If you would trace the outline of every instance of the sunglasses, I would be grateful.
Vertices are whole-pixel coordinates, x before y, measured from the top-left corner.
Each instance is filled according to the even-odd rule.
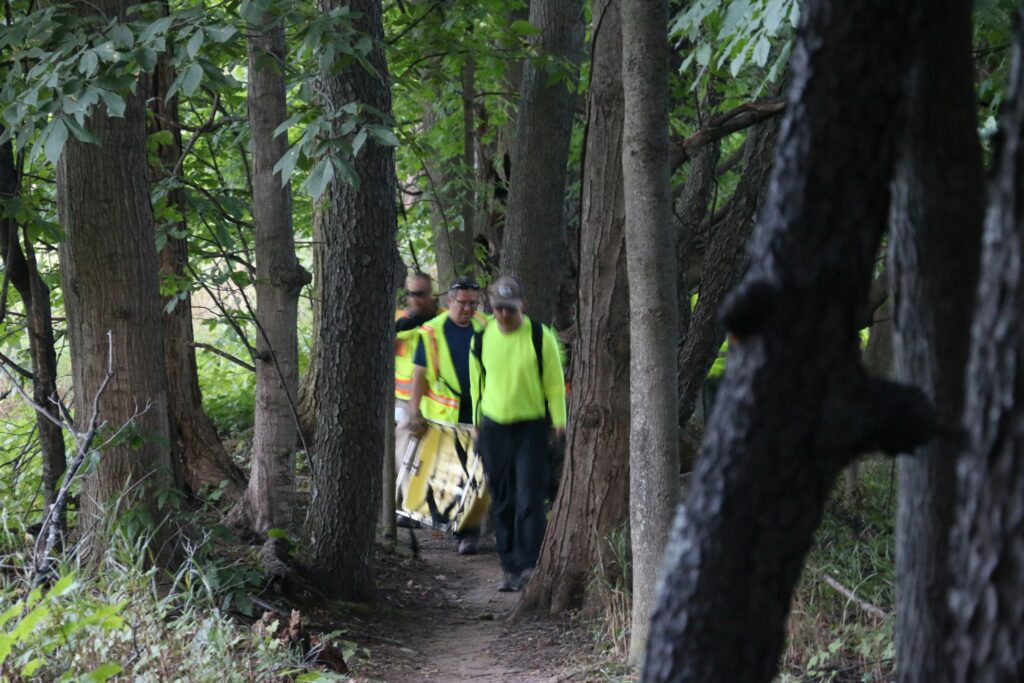
[[[406,292],[407,296],[418,297],[428,296],[431,292],[424,290],[410,290]]]
[[[452,283],[449,289],[452,290],[467,290],[478,291],[481,289],[480,285],[475,282],[455,281],[457,282]]]
[[[518,311],[518,307],[509,305],[495,305],[493,310],[510,314]]]

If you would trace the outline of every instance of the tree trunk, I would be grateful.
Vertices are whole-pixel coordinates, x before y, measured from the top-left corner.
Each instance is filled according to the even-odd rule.
[[[594,48],[587,111],[587,124],[582,193],[582,229],[580,245],[580,287],[578,291],[578,342],[573,357],[573,410],[570,416],[564,470],[536,570],[520,605],[519,610],[544,610],[557,613],[582,606],[591,572],[607,553],[606,537],[628,519],[629,423],[629,350],[628,297],[625,264],[623,173],[622,160],[623,95],[621,75],[621,26],[619,0],[601,0],[594,5]]]
[[[318,388],[320,411],[313,475],[314,490],[306,527],[308,563],[326,593],[355,599],[368,597],[374,592],[371,564],[382,464],[385,453],[385,416],[393,407],[393,380],[388,374],[389,355],[393,355],[393,320],[395,303],[391,288],[380,284],[395,282],[396,183],[393,150],[369,139],[353,164],[360,179],[359,189],[334,178],[322,206],[326,261],[322,291],[321,324],[317,332],[322,358]],[[364,103],[391,117],[391,96],[384,52],[377,46],[368,58],[377,73],[373,74],[354,64],[338,74],[323,73],[317,88],[326,111],[335,111],[353,100]],[[383,40],[380,0],[359,0],[350,6],[361,15],[356,27],[376,41]],[[341,0],[318,0],[324,13],[340,5]]]
[[[913,26],[913,2],[844,3],[833,0],[806,1],[791,63],[793,77],[767,197],[752,244],[750,270],[726,304],[724,321],[733,338],[728,368],[693,477],[692,490],[673,527],[642,680],[646,681],[759,683],[770,681],[778,666],[793,589],[837,475],[857,454],[874,449],[895,453],[923,442],[935,427],[921,391],[867,376],[861,365],[858,338],[879,243],[886,226],[899,110]]]
[[[926,13],[906,88],[908,122],[894,178],[889,262],[893,295],[893,344],[898,379],[921,387],[935,404],[940,424],[952,428],[961,423],[964,398],[964,370],[967,360],[977,281],[984,207],[983,167],[978,137],[971,48],[971,0],[945,0]],[[937,439],[900,458],[897,527],[897,670],[902,683],[930,683],[945,679],[951,667],[944,644],[948,607],[945,597],[949,589],[949,535],[953,524],[956,460],[961,445],[954,439]]]
[[[1024,618],[1020,597],[1024,591],[1024,447],[1021,436],[1024,432],[1024,334],[1024,282],[1020,265],[1024,259],[1024,226],[1020,210],[1024,177],[1024,36],[1018,28],[996,160],[997,170],[988,193],[990,203],[985,222],[976,317],[973,324],[964,418],[969,443],[959,462],[954,520],[952,577],[955,585],[948,602],[953,611],[948,648],[951,672],[942,678],[960,683],[1024,681]]]
[[[564,203],[569,147],[576,103],[576,71],[564,80],[549,84],[549,72],[529,61],[524,69],[512,156],[512,171],[501,257],[501,273],[517,277],[524,286],[531,318],[550,324],[553,319],[556,290],[551,284],[551,274],[560,271],[555,261],[564,239]],[[542,29],[537,37],[536,48],[538,53],[563,60],[575,70],[580,64],[583,40],[583,13],[581,0],[531,0],[529,19],[531,24]]]
[[[285,37],[282,19],[266,11],[259,25],[250,26],[248,49],[250,79],[248,97],[253,176],[253,214],[256,235],[257,369],[252,463],[248,486],[233,521],[261,534],[272,528],[289,529],[293,528],[295,448],[298,439],[297,410],[298,369],[297,326],[298,300],[302,287],[309,282],[309,275],[299,264],[295,255],[290,183],[281,184],[281,176],[272,169],[288,149],[288,134],[274,135],[275,129],[287,119],[284,75]]]
[[[739,281],[748,264],[747,246],[758,208],[763,202],[773,158],[774,147],[778,129],[777,120],[771,119],[751,129],[745,145],[743,174],[729,202],[729,209],[719,225],[713,227],[704,255],[697,303],[692,313],[680,354],[679,383],[679,423],[682,427],[689,422],[706,379],[726,336],[719,315],[727,294]]]
[[[623,174],[624,181],[631,351],[630,374],[631,417],[630,430],[630,521],[633,581],[633,601],[630,660],[639,660],[647,639],[657,576],[679,492],[677,369],[678,306],[677,302],[676,237],[671,221],[671,192],[668,153],[668,2],[664,0],[624,3],[622,15],[622,78],[624,89]]]
[[[235,503],[244,490],[246,482],[243,472],[231,461],[218,436],[212,422],[203,410],[195,356],[191,293],[186,291],[185,299],[179,299],[170,313],[165,310],[170,297],[163,297],[164,350],[170,409],[170,425],[174,455],[180,459],[184,482],[194,494],[205,488],[217,490],[224,481],[223,499]],[[177,75],[163,54],[155,71],[144,79],[144,90],[152,115],[147,120],[149,134],[164,131],[171,134],[172,143],[157,148],[160,163],[150,167],[150,180],[155,183],[165,179],[178,165],[182,149],[177,96],[168,101],[165,94]],[[185,278],[188,261],[187,223],[187,201],[184,190],[177,183],[169,190],[168,203],[180,213],[181,221],[166,227],[166,243],[159,253],[161,277]]]
[[[453,281],[461,263],[469,257],[460,236],[451,205],[452,196],[447,189],[449,181],[446,171],[447,165],[433,152],[424,161],[424,170],[428,178],[428,199],[439,288]],[[436,114],[433,103],[425,103],[424,109],[423,125],[428,129],[436,125]]]
[[[52,419],[59,419],[59,412],[52,400],[57,397],[57,368],[49,289],[39,274],[33,250],[28,238],[23,251],[18,239],[19,227],[13,219],[0,217],[0,255],[10,282],[19,293],[25,308],[33,377],[33,399],[36,404],[46,409]],[[48,506],[54,502],[60,479],[66,467],[65,446],[62,430],[43,415],[36,414],[36,425],[39,435],[43,474],[44,501]],[[19,180],[11,143],[0,146],[0,201],[16,197],[19,192]],[[66,528],[61,518],[59,528]]]
[[[67,238],[60,246],[61,275],[73,368],[76,421],[82,426],[90,420],[93,401],[106,375],[108,363],[108,330],[112,335],[114,375],[99,403],[100,415],[112,429],[132,421],[131,438],[118,439],[104,448],[95,467],[85,476],[81,493],[80,525],[84,555],[97,560],[105,548],[104,529],[116,515],[132,506],[154,521],[163,519],[168,511],[157,504],[159,494],[173,481],[157,258],[153,220],[148,187],[145,109],[141,94],[126,95],[124,118],[108,117],[105,107],[99,104],[87,120],[87,127],[101,142],[91,145],[69,138],[57,167],[58,212]],[[173,558],[173,532],[168,524],[156,525],[151,550],[158,563],[167,563]],[[76,3],[82,13],[125,18],[127,0],[97,0],[89,3]]]
[[[321,363],[320,345],[315,331],[319,329],[322,312],[322,282],[326,266],[325,241],[322,212],[314,211],[312,223],[313,247],[312,320],[313,337],[311,341],[307,369],[301,380],[299,390],[299,409],[300,425],[306,445],[312,448],[315,443],[317,418],[320,409],[317,403],[317,387],[319,382]]]

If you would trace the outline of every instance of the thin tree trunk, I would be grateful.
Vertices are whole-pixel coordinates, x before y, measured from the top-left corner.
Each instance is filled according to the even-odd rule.
[[[752,242],[750,270],[726,304],[724,321],[732,337],[729,365],[695,470],[691,492],[674,525],[642,679],[646,681],[768,683],[777,669],[792,594],[829,494],[841,469],[861,453],[877,449],[891,454],[920,444],[931,435],[935,422],[921,391],[867,376],[861,364],[858,340],[878,247],[888,221],[889,191],[903,86],[914,28],[911,1],[854,3],[809,0],[804,5],[791,65],[793,77],[767,198]]]
[[[621,74],[621,39],[620,0],[600,0],[594,4],[594,47],[588,103],[582,194],[582,228],[580,244],[580,286],[578,290],[578,344],[573,355],[573,409],[568,430],[565,465],[537,567],[518,610],[543,610],[557,613],[581,607],[592,571],[607,553],[606,537],[628,519],[629,469],[629,350],[628,297],[625,264],[624,209],[622,151],[623,97]]]
[[[165,360],[167,372],[173,454],[180,460],[184,482],[194,494],[206,488],[216,490],[223,484],[223,500],[236,502],[245,489],[246,481],[243,472],[231,461],[218,436],[212,422],[203,410],[195,353],[191,294],[185,291],[185,298],[177,300],[173,310],[167,312],[168,297],[162,298]],[[155,71],[144,79],[146,96],[152,115],[147,120],[150,133],[165,131],[171,135],[171,143],[158,146],[159,164],[150,167],[150,182],[158,182],[177,166],[182,149],[177,96],[168,101],[165,94],[177,75],[163,54]],[[188,262],[188,243],[186,238],[167,234],[165,246],[159,251],[160,273],[162,277],[184,278]],[[168,203],[180,213],[182,219],[172,228],[182,234],[186,232],[187,200],[183,188],[175,185],[169,192]]]
[[[893,295],[893,344],[898,379],[920,386],[936,405],[939,423],[951,427],[961,424],[967,359],[978,272],[984,205],[983,171],[974,96],[970,0],[943,0],[926,13],[907,88],[909,122],[894,180],[889,264]],[[899,459],[897,533],[897,669],[901,683],[930,683],[945,679],[950,669],[944,642],[948,612],[945,596],[950,588],[949,537],[953,522],[956,462],[960,445],[953,439],[938,439]]]
[[[253,175],[253,214],[256,234],[257,370],[252,463],[248,487],[233,520],[261,534],[272,528],[293,529],[295,449],[298,440],[297,409],[298,367],[297,327],[298,300],[302,287],[309,282],[309,275],[299,264],[295,254],[290,183],[282,184],[280,175],[272,169],[288,149],[287,134],[274,135],[274,131],[287,119],[284,76],[285,36],[281,19],[266,11],[259,25],[250,26],[249,45],[249,114]]]
[[[393,350],[395,301],[390,287],[381,284],[395,282],[396,183],[393,150],[370,139],[353,164],[361,181],[358,189],[337,178],[329,186],[322,208],[327,267],[324,271],[321,324],[317,332],[322,355],[321,374],[318,389],[320,409],[313,474],[314,491],[307,520],[307,563],[325,593],[350,598],[366,598],[374,593],[371,562],[381,484],[380,479],[385,448],[385,417],[393,408],[393,383],[388,371]],[[363,102],[390,117],[391,95],[384,52],[378,44],[369,57],[376,73],[371,74],[355,63],[340,73],[322,73],[318,86],[326,112],[336,111],[350,101]],[[379,42],[383,36],[380,0],[357,0],[349,5],[362,16],[356,21],[358,29]],[[323,13],[340,6],[342,0],[318,0]]]
[[[520,279],[528,299],[531,318],[550,323],[554,315],[556,289],[551,286],[551,274],[558,271],[555,261],[564,238],[564,204],[569,146],[576,103],[576,73],[571,74],[566,80],[550,84],[547,70],[528,61],[524,69],[512,156],[511,180],[501,258],[501,272]],[[536,42],[537,52],[565,61],[574,69],[580,64],[583,41],[583,16],[581,0],[531,0],[529,18],[531,24],[541,29]]]
[[[630,659],[636,662],[644,652],[654,600],[655,585],[679,492],[677,363],[678,306],[677,302],[676,237],[671,221],[671,192],[668,153],[668,6],[666,0],[624,2],[622,16],[622,78],[624,89],[623,176],[624,181],[631,348],[630,377],[631,414],[630,435],[630,522],[633,576],[633,602]]]
[[[16,222],[9,218],[0,218],[0,256],[8,278],[20,295],[25,308],[30,353],[32,360],[33,401],[45,409],[53,419],[59,418],[58,410],[53,401],[58,396],[56,382],[57,368],[49,289],[39,274],[34,252],[27,236],[24,251],[19,243],[19,230]],[[39,435],[43,474],[44,501],[48,506],[54,503],[60,479],[66,467],[65,445],[61,429],[43,415],[36,414],[36,425]],[[19,193],[19,180],[11,143],[0,146],[0,200],[13,199]],[[58,520],[59,528],[65,528],[64,519]]]
[[[694,411],[706,378],[717,356],[726,334],[718,317],[725,298],[740,279],[748,264],[747,246],[758,208],[763,202],[773,158],[774,147],[778,129],[777,120],[772,119],[751,129],[745,147],[744,171],[730,202],[726,217],[713,229],[703,259],[698,297],[680,353],[679,379],[680,425],[686,425]]]
[[[998,148],[995,177],[989,188],[989,206],[985,222],[976,316],[972,329],[964,425],[968,433],[968,445],[959,462],[954,520],[952,576],[955,586],[947,601],[952,610],[948,647],[951,671],[942,678],[957,683],[1024,681],[1024,613],[1021,609],[1021,596],[1024,592],[1024,444],[1021,439],[1024,432],[1024,281],[1020,264],[1024,261],[1024,222],[1021,215],[1021,189],[1024,185],[1024,35],[1018,27]]]
[[[87,121],[87,128],[101,141],[96,145],[68,139],[57,167],[58,211],[67,240],[60,244],[61,275],[73,369],[76,420],[83,424],[107,371],[108,330],[113,338],[114,374],[99,405],[103,421],[115,428],[132,420],[134,437],[109,444],[83,482],[79,517],[84,556],[97,560],[105,548],[104,528],[121,512],[133,506],[155,522],[167,515],[157,502],[160,493],[172,486],[173,478],[157,259],[147,176],[145,109],[141,93],[126,95],[123,118],[108,117],[105,107],[99,104]],[[158,563],[169,563],[174,557],[174,533],[169,524],[156,525],[150,550]],[[96,0],[75,3],[81,13],[126,18],[127,0]]]

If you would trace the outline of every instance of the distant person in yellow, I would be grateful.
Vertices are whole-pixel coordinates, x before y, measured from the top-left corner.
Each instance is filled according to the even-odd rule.
[[[565,386],[558,343],[552,331],[523,314],[524,300],[521,285],[512,277],[500,277],[488,290],[495,319],[474,336],[470,365],[470,380],[474,410],[474,423],[478,428],[478,444],[492,497],[491,510],[503,574],[499,591],[519,591],[530,579],[538,558],[546,526],[544,501],[549,479],[551,429],[560,439],[564,434],[566,419]]]
[[[396,428],[395,449],[396,473],[400,468],[411,436],[408,418],[413,379],[413,358],[420,339],[419,326],[437,315],[438,309],[433,297],[431,277],[424,272],[414,272],[405,281],[405,294],[406,306],[404,311],[399,311],[396,316],[395,365],[395,412]]]
[[[439,422],[472,424],[472,402],[470,394],[469,359],[471,343],[474,333],[484,327],[486,319],[478,310],[481,292],[479,284],[471,277],[460,277],[453,281],[448,292],[448,310],[422,324],[419,330],[421,340],[413,357],[413,378],[408,410],[408,431],[414,435],[420,435],[427,429],[424,418]],[[469,529],[459,533],[458,554],[474,555],[478,549],[479,529]]]

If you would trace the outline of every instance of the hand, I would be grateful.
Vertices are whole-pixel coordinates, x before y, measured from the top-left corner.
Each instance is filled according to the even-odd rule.
[[[559,440],[564,439],[565,435],[565,427],[554,427],[555,438]]]
[[[428,428],[428,423],[418,411],[409,416],[407,427],[411,435],[417,438],[421,438],[426,432]]]

